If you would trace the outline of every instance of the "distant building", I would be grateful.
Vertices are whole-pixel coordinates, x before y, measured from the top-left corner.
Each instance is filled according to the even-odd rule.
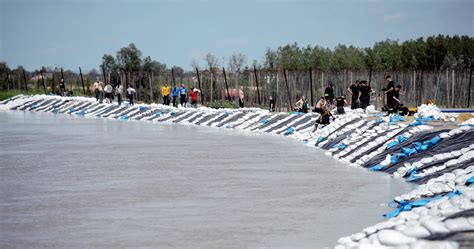
[[[30,80],[35,81],[43,79],[41,78],[44,77],[45,81],[46,80],[53,77],[53,73],[43,73],[43,76],[41,74],[36,75],[31,78]]]

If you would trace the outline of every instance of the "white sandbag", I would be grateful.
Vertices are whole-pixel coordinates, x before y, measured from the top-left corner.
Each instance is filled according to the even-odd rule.
[[[366,111],[371,112],[375,112],[375,106],[374,105],[370,105],[366,107]]]
[[[409,237],[398,231],[393,230],[389,229],[384,229],[386,230],[382,230],[377,233],[377,237],[378,239],[382,245],[391,246],[397,246],[404,245],[415,242],[416,240],[415,238]]]
[[[449,133],[445,132],[443,132],[439,134],[439,137],[443,139],[449,138],[450,137]]]
[[[471,225],[466,218],[462,217],[458,217],[460,218],[450,219],[445,221],[444,223],[447,229],[448,229],[452,232],[455,232],[466,231],[474,229],[474,226]]]
[[[426,228],[431,234],[436,233],[449,233],[450,230],[447,229],[443,223],[436,219],[432,218],[430,219],[425,220],[421,223],[422,225],[422,226]]]
[[[432,157],[429,157],[421,159],[421,163],[423,164],[427,164],[433,162],[433,158]]]
[[[472,119],[469,119],[463,122],[462,125],[474,125],[474,118],[470,118]]]
[[[361,232],[357,233],[354,234],[350,236],[352,237],[350,237],[352,241],[357,241],[361,240],[361,239],[366,237],[366,234]]]
[[[400,231],[404,234],[410,237],[418,238],[424,238],[430,235],[430,233],[425,227],[421,226],[416,226],[418,227],[409,227],[404,230]]]
[[[432,104],[426,105],[427,104],[422,104],[417,108],[417,112],[415,115],[416,118],[426,118],[432,116],[434,119],[439,120],[443,120],[446,118],[445,114],[441,112],[441,111],[437,106]]]

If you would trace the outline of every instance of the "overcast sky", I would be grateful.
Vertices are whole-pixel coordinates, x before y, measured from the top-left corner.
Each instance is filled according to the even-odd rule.
[[[261,61],[267,47],[276,48],[281,45],[296,42],[301,45],[319,45],[332,48],[339,43],[364,47],[388,38],[401,41],[437,34],[474,36],[474,0],[430,1],[413,0],[397,1],[371,0],[346,0],[312,1],[282,0],[278,1],[260,0],[161,1],[129,0],[114,1],[110,0],[0,0],[0,61],[6,61],[11,68],[21,65],[30,70],[46,66],[58,66],[77,71],[78,65],[87,70],[99,67],[103,53],[115,54],[117,50],[133,42],[144,54],[170,66],[177,65],[189,70],[192,58],[197,59],[202,67],[204,54],[211,51],[222,61],[236,51],[245,54],[249,65],[254,59]]]

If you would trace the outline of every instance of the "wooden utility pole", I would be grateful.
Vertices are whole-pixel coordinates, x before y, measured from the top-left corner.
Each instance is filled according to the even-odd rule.
[[[104,79],[104,85],[108,84],[107,83],[107,81],[105,69],[104,65],[102,63],[102,67],[101,65],[102,69],[102,71]]]
[[[226,76],[225,68],[223,66],[223,73],[226,89],[228,102],[229,101],[230,103],[231,99],[229,92],[228,84]]]
[[[152,72],[150,71],[148,72],[149,76],[148,74],[149,78],[148,76],[149,80],[150,94],[150,103],[153,103],[153,96],[152,81],[153,81]]]
[[[372,72],[372,67],[370,67],[369,70],[369,76],[368,85],[370,88],[371,84]]]
[[[8,86],[8,90],[9,90],[11,82],[10,83],[10,78],[9,71],[7,67],[5,67],[7,80]]]
[[[470,106],[471,95],[472,85],[472,76],[473,66],[471,62],[470,69],[469,83],[468,90],[468,95],[467,108],[471,107]]]
[[[52,73],[52,81],[51,85],[52,93],[55,94],[56,94],[55,90],[54,75],[54,70]]]
[[[46,87],[44,77],[43,72],[41,69],[40,74],[42,79],[42,83],[45,94],[46,92]]]
[[[312,106],[314,102],[313,95],[313,83],[312,70],[310,67],[309,71],[310,81],[310,96],[311,104]]]
[[[63,80],[64,88],[66,88],[66,83],[64,77],[63,68],[61,68],[61,79]]]
[[[174,69],[173,68],[171,69],[173,84],[175,88],[176,86],[176,82]]]
[[[85,87],[84,84],[82,71],[80,66],[79,68],[81,81],[84,95],[85,97],[86,95]]]
[[[288,83],[288,79],[286,69],[283,70],[284,74],[285,82],[286,86],[288,101],[288,106],[290,111],[293,110],[292,104],[291,101],[290,91]]]
[[[196,68],[196,73],[197,77],[199,90],[201,91],[201,104],[204,104],[204,98],[203,91],[201,83],[200,74],[198,69],[196,66],[195,70]]]
[[[23,76],[25,88],[26,91],[28,91],[27,81],[26,76],[25,69],[23,69],[22,72],[23,72]]]
[[[257,94],[257,101],[260,106],[261,104],[260,94],[259,87],[259,83],[258,79],[257,72],[255,65],[254,66],[254,73],[256,82]]]

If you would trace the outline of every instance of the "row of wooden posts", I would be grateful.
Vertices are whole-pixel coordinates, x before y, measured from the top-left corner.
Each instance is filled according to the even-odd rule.
[[[285,82],[287,99],[287,106],[291,109],[293,108],[290,91],[290,88],[288,80],[287,70],[282,70]],[[259,78],[257,74],[257,70],[255,66],[253,69],[253,75],[255,78],[255,82],[257,97],[257,102],[261,107],[261,102],[260,85]],[[310,99],[311,103],[314,103],[313,82],[313,76],[312,71],[313,70],[309,69],[309,79]],[[227,76],[225,68],[222,68],[222,72],[224,77],[225,89],[228,101],[232,101],[231,99],[231,95],[229,91],[229,85],[227,81]],[[469,88],[467,96],[467,107],[470,107],[472,83],[472,66],[469,72]],[[79,67],[79,74],[83,90],[84,95],[86,95],[86,90],[83,76],[81,67]],[[202,90],[201,77],[201,73],[198,68],[195,68],[198,83],[198,87]],[[24,87],[27,92],[28,90],[28,86],[27,82],[26,73],[23,68],[22,72]],[[40,71],[41,78],[44,91],[46,92],[47,90],[45,81],[44,72]],[[176,80],[175,73],[174,69],[171,69],[171,74],[174,86],[176,84]],[[102,72],[105,84],[107,82],[106,71],[104,67],[102,67]],[[51,90],[55,92],[54,72],[52,76]],[[10,70],[6,69],[6,80],[10,86],[10,78],[9,71]],[[368,83],[370,84],[372,77],[372,70],[369,71]],[[153,100],[152,91],[153,93],[152,85],[150,84],[151,99]],[[63,69],[61,67],[61,78],[64,79]],[[212,90],[212,76],[211,78],[211,92]],[[203,96],[201,98],[201,102],[205,101],[204,100]],[[203,95],[204,91],[201,91]],[[128,84],[128,78],[127,81]]]

